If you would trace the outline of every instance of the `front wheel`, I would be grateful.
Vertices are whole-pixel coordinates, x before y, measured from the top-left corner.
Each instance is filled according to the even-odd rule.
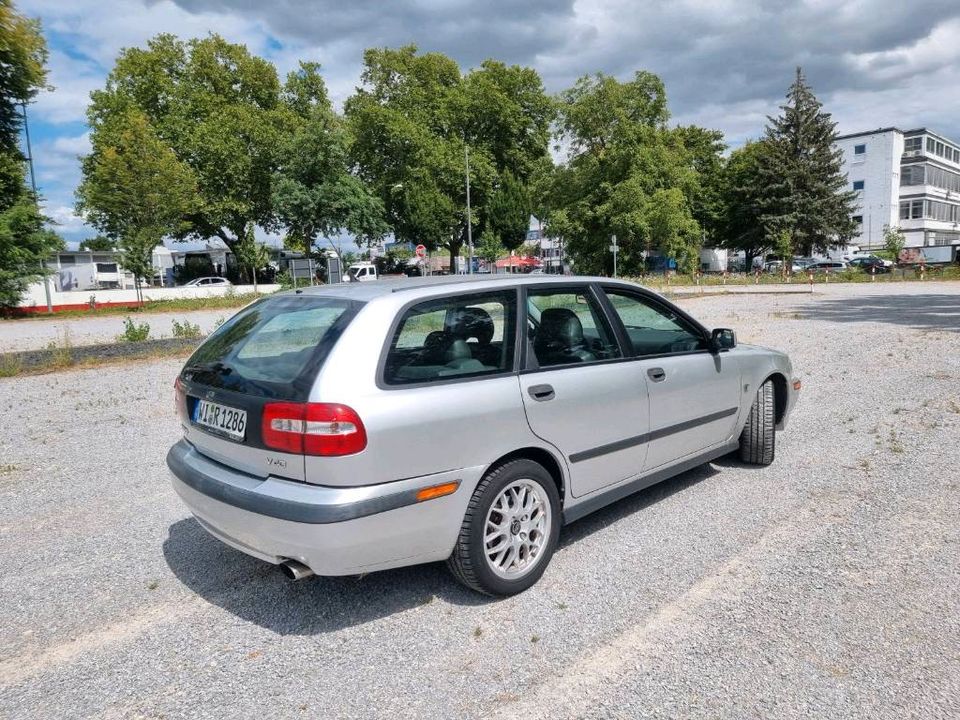
[[[768,380],[761,385],[756,395],[747,420],[739,440],[739,456],[742,461],[750,464],[763,465],[768,465],[773,462],[775,454],[775,394],[772,380]]]
[[[448,566],[459,581],[469,587],[485,594],[505,596],[521,592],[536,583],[542,575],[557,545],[560,522],[560,499],[556,484],[544,467],[530,460],[520,459],[505,463],[487,473],[478,485],[469,503],[454,550],[448,561]]]

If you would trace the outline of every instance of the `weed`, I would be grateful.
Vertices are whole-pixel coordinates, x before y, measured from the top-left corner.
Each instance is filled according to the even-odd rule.
[[[142,342],[148,339],[150,332],[150,325],[146,322],[135,323],[129,316],[124,321],[124,332],[117,337],[118,342]]]
[[[960,404],[953,400],[948,401],[948,407],[950,411],[956,414],[960,414]]]
[[[7,377],[13,377],[19,375],[22,369],[22,362],[19,356],[12,354],[2,354],[0,357],[0,378]]]
[[[159,585],[159,582],[155,580],[152,580],[147,583],[147,589],[152,591],[153,590],[157,589]]]
[[[213,328],[214,326],[214,330],[218,329],[225,323],[226,319],[224,316],[220,316],[215,322]]]
[[[557,604],[558,609],[562,610],[566,610],[568,606],[565,602],[561,602]]]
[[[50,366],[55,369],[67,367],[73,364],[73,360],[72,343],[69,328],[64,328],[62,343],[55,340],[47,344],[46,349],[51,352],[50,361]]]
[[[174,338],[191,339],[196,339],[202,336],[199,324],[191,324],[186,318],[182,323],[175,319],[172,322],[172,332]]]
[[[889,441],[891,453],[901,454],[905,452],[904,448],[899,439],[895,431],[891,428]]]
[[[530,642],[535,644],[539,642],[540,638],[538,635],[533,635],[530,640]]]
[[[12,464],[4,464],[0,466],[0,476],[10,474],[19,470],[19,466]]]
[[[479,626],[478,626],[474,629],[473,633],[474,637],[479,638],[483,633],[483,629]]]

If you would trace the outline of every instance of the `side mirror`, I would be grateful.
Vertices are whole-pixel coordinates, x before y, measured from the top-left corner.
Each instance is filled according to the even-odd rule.
[[[724,350],[736,347],[736,337],[735,333],[732,329],[722,328],[717,328],[712,331],[710,341],[710,351],[715,353]]]

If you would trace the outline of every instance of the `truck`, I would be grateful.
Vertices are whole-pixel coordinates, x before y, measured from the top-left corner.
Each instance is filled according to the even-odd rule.
[[[376,267],[372,262],[359,262],[350,265],[346,273],[342,278],[344,282],[363,282],[374,281],[378,279],[378,275]]]

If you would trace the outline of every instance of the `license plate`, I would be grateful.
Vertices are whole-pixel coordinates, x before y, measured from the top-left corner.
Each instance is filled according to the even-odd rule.
[[[193,412],[193,423],[234,440],[242,441],[245,436],[247,417],[246,411],[226,406],[205,400],[198,399]]]

